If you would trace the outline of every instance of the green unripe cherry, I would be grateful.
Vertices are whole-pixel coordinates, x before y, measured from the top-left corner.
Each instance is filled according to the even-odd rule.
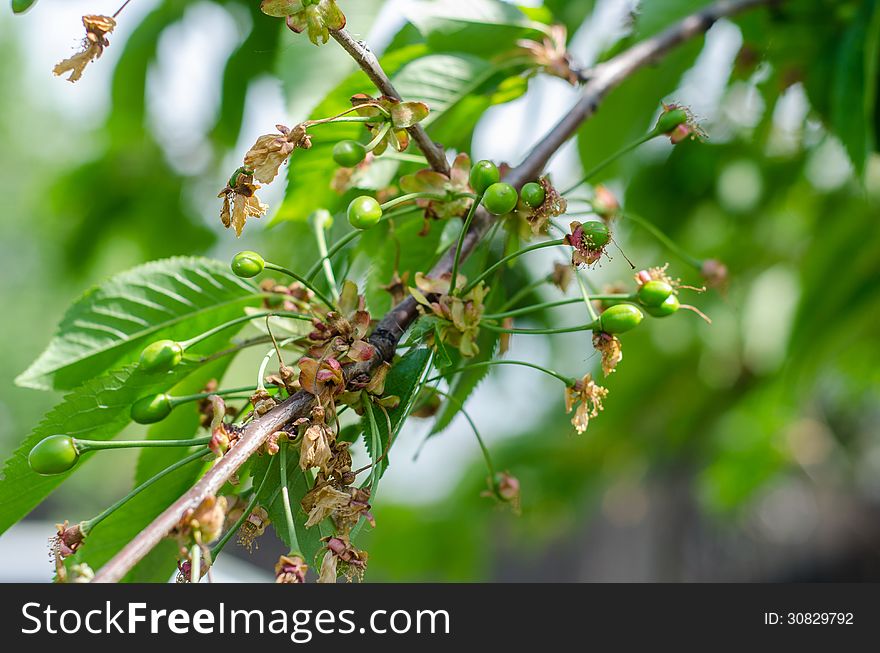
[[[29,9],[35,4],[37,0],[12,0],[11,4],[13,12],[16,14],[20,14],[23,13]]]
[[[606,246],[610,240],[610,232],[607,225],[601,221],[589,221],[581,225],[583,232],[583,238],[586,244],[592,249],[600,249]]]
[[[184,348],[180,343],[167,339],[157,341],[149,345],[142,351],[139,362],[140,368],[146,372],[166,372],[177,366],[183,360]]]
[[[525,203],[530,207],[534,209],[540,207],[544,202],[546,197],[546,193],[543,187],[539,183],[533,182],[529,182],[523,186],[520,192],[520,195]]]
[[[635,306],[631,304],[617,304],[604,311],[599,317],[597,321],[598,330],[612,335],[624,333],[638,326],[644,317],[642,312]]]
[[[518,194],[514,187],[509,184],[502,182],[497,182],[488,187],[483,195],[482,202],[484,207],[491,213],[495,215],[504,215],[510,212],[516,207],[518,200]]]
[[[643,284],[639,289],[637,293],[639,302],[645,306],[655,307],[661,305],[673,294],[674,290],[671,285],[663,281],[657,280],[652,280]]]
[[[472,167],[469,178],[471,187],[479,195],[483,195],[490,186],[500,181],[500,174],[497,167],[493,162],[486,160],[481,160]]]
[[[657,306],[646,306],[645,311],[651,316],[659,318],[666,317],[678,311],[680,307],[680,302],[678,298],[675,294],[670,294],[667,299]]]
[[[687,122],[688,118],[687,112],[681,108],[672,108],[663,112],[659,117],[654,129],[658,134],[667,134],[671,132],[678,126]]]
[[[130,412],[132,420],[140,424],[151,424],[160,421],[169,415],[173,407],[170,398],[167,394],[162,393],[141,398],[132,405]]]
[[[31,469],[35,472],[42,475],[53,475],[65,472],[73,468],[78,461],[79,453],[76,448],[74,439],[66,435],[53,435],[42,440],[33,447],[28,456],[28,462]]]
[[[333,149],[332,155],[335,162],[342,167],[354,167],[360,163],[365,159],[367,152],[365,146],[358,142],[353,140],[345,140],[337,142]]]
[[[255,276],[262,272],[265,266],[265,261],[261,255],[252,251],[243,251],[236,254],[232,259],[231,266],[233,273],[242,278],[250,278]]]
[[[347,209],[347,216],[349,221],[352,226],[358,229],[367,229],[378,223],[382,216],[383,211],[377,200],[369,196],[359,196],[352,200]]]

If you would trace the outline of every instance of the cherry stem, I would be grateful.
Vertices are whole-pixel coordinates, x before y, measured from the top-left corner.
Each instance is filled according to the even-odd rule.
[[[463,402],[450,394],[434,387],[432,391],[445,397],[457,405],[462,414],[468,422],[476,438],[485,461],[490,478],[494,481],[495,475],[495,469],[488,449],[474,421],[464,407]]]
[[[190,583],[198,583],[201,576],[200,572],[201,562],[201,546],[196,542],[192,547],[190,557],[191,566],[190,571]]]
[[[279,457],[281,492],[287,527],[290,546],[289,555],[301,555],[296,533],[289,493],[287,466],[287,457],[288,449],[290,445],[289,440],[280,443],[279,451],[278,453]]]
[[[466,217],[456,245],[450,279],[449,294],[456,294],[456,285],[462,250],[464,242],[478,207],[482,201],[482,194],[479,194],[473,201]]]
[[[217,326],[205,332],[194,337],[179,343],[184,349],[203,341],[230,327],[255,319],[266,317],[284,317],[308,321],[312,320],[311,316],[305,315],[300,313],[285,311],[263,311],[239,317]]]
[[[117,441],[98,441],[73,439],[74,445],[78,453],[83,454],[94,451],[105,450],[138,448],[187,447],[204,444],[208,444],[211,439],[210,435],[199,438],[169,440],[139,440]]]
[[[365,145],[365,150],[368,152],[372,152],[387,135],[391,128],[391,122],[386,122],[379,130],[375,136]]]
[[[442,202],[453,201],[464,198],[475,197],[470,193],[453,193],[445,194],[421,192],[414,192],[397,197],[380,205],[383,211],[405,203],[421,199],[425,199]]]
[[[329,219],[332,220],[332,216],[326,210],[320,210],[316,212],[313,224],[315,234],[326,280],[332,296],[335,302],[338,302],[339,298],[338,288],[332,265],[328,255],[328,248],[326,238],[326,230],[325,225]]]
[[[622,216],[640,226],[652,235],[663,245],[684,262],[699,271],[702,269],[703,262],[691,255],[651,222],[640,216],[627,211]]]
[[[311,283],[320,271],[324,260],[332,259],[336,254],[348,244],[362,236],[367,230],[355,229],[341,237],[339,240],[329,247],[327,254],[314,263],[305,276]],[[404,209],[396,212],[391,212],[382,216],[377,224],[414,212],[420,211],[419,207],[405,207]]]
[[[584,175],[581,179],[569,188],[561,193],[564,196],[568,195],[597,174],[613,162],[650,140],[662,134],[653,129],[648,133],[636,140],[630,143],[600,162],[587,172]]]
[[[465,294],[475,287],[479,283],[504,264],[529,252],[549,247],[561,246],[565,244],[564,239],[553,240],[541,242],[511,253],[503,257],[487,268],[478,276],[464,287],[461,294]]]
[[[235,388],[223,389],[212,392],[208,392],[181,396],[168,396],[168,400],[173,408],[188,402],[199,401],[214,395],[221,396],[226,396],[246,392],[253,392],[257,389],[254,385]]]
[[[513,365],[531,368],[540,371],[561,381],[568,386],[574,385],[575,380],[565,376],[555,371],[527,361],[511,360],[493,360],[467,364],[454,370],[454,374],[471,369],[475,369],[500,365]],[[425,384],[445,378],[444,375],[439,375],[426,380]]]
[[[115,12],[111,17],[114,19],[118,17],[121,12],[126,8],[131,1],[132,0],[125,0],[125,1]]]
[[[335,304],[305,278],[302,276],[284,267],[267,261],[264,266],[265,269],[276,271],[285,274],[301,284],[314,293],[316,297],[330,309],[335,311]]]
[[[145,481],[133,489],[122,498],[90,520],[81,522],[80,527],[84,535],[88,535],[91,530],[115,511],[121,507],[138,494],[145,490],[165,476],[190,463],[200,459],[210,452],[206,448],[193,453],[171,465]]]
[[[482,327],[494,332],[516,334],[556,334],[595,330],[598,326],[597,322],[595,321],[584,325],[570,327],[526,329],[506,328],[483,322],[479,323]]]
[[[598,317],[592,304],[592,299],[585,284],[578,271],[576,269],[574,276],[578,283],[582,296],[583,301],[587,308],[588,313],[593,322],[597,322]]]
[[[363,402],[370,426],[371,432],[371,441],[370,445],[371,453],[371,459],[378,463],[380,458],[381,438],[379,433],[378,426],[373,410],[370,398],[363,392]],[[371,470],[369,481],[371,494],[371,500],[375,500],[375,496],[377,489],[379,478],[379,465],[375,463]]]
[[[509,317],[513,317],[530,313],[535,312],[539,310],[574,304],[582,302],[583,298],[568,298],[564,299],[546,302],[492,314],[485,314],[482,319],[491,320],[497,320]],[[590,295],[591,299],[605,301],[635,301],[637,296],[633,294],[618,293],[620,294],[610,294]]]

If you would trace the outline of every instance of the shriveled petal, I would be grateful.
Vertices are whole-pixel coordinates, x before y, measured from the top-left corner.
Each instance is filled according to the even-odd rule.
[[[408,193],[419,192],[424,192],[441,194],[444,193],[449,182],[449,178],[441,173],[431,170],[425,169],[412,174],[401,177],[400,182],[401,189]]]
[[[260,8],[264,14],[275,17],[285,17],[303,10],[303,5],[301,0],[262,0]]]
[[[321,0],[317,7],[324,25],[328,29],[336,31],[344,28],[346,24],[346,18],[344,14],[337,5],[336,0]]]
[[[327,551],[322,561],[320,573],[317,582],[320,583],[337,583],[337,559],[332,551]]]
[[[340,491],[329,485],[325,485],[312,491],[305,496],[303,500],[303,508],[310,512],[304,527],[309,528],[322,521],[336,510],[349,504],[351,500],[350,494]]]
[[[355,340],[349,349],[347,356],[355,361],[361,361],[365,362],[371,360],[375,354],[375,348],[369,343],[363,340]]]
[[[410,101],[408,102],[402,102],[394,106],[391,110],[391,118],[393,127],[398,130],[406,129],[418,123],[426,118],[429,113],[429,108],[425,103],[421,102]]]

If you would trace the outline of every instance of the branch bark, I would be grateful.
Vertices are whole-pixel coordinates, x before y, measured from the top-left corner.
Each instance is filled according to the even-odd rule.
[[[566,116],[533,148],[520,165],[509,172],[504,180],[518,188],[538,176],[554,154],[596,110],[607,93],[636,71],[652,63],[677,45],[708,30],[717,20],[754,7],[773,3],[780,0],[721,0],[675,24],[659,34],[639,43],[597,67],[584,87],[582,97]],[[243,463],[258,450],[270,435],[295,419],[306,414],[313,404],[314,396],[301,390],[266,414],[246,426],[240,439],[197,483],[146,527],[96,574],[93,582],[117,582],[170,532],[184,514],[218,491]],[[363,378],[383,361],[390,361],[402,336],[418,317],[417,303],[410,296],[398,304],[381,319],[369,339],[376,349],[376,354],[371,361],[349,365],[345,369],[346,383]],[[383,94],[401,99],[372,53],[343,30],[330,33],[351,55]],[[434,170],[449,171],[442,147],[431,141],[424,129],[417,125],[410,132]],[[473,251],[493,221],[491,216],[480,208],[463,243],[462,260]],[[451,272],[454,250],[450,249],[430,272],[431,277]]]
[[[372,52],[365,44],[354,39],[345,29],[337,31],[330,31],[331,35],[358,64],[374,84],[384,95],[398,100],[402,99],[376,58]],[[444,148],[432,140],[420,124],[417,124],[407,130],[425,156],[431,168],[448,176],[450,169],[445,154]]]

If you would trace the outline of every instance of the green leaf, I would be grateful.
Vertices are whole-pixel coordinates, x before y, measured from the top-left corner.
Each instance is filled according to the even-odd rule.
[[[149,263],[124,272],[89,290],[68,309],[53,340],[36,361],[15,380],[18,385],[42,389],[52,388],[69,389],[106,371],[136,360],[144,346],[155,340],[166,338],[181,340],[195,335],[241,314],[244,307],[259,303],[255,287],[232,274],[227,264],[212,259],[179,257]]]
[[[67,395],[43,420],[5,462],[0,480],[0,534],[26,515],[71,474],[81,467],[87,460],[69,472],[53,476],[40,476],[30,469],[27,459],[29,452],[39,441],[51,435],[62,433],[85,439],[110,440],[130,422],[130,405],[145,395],[166,391],[198,368],[196,364],[185,362],[169,373],[146,374],[132,365],[89,381]]]
[[[869,0],[862,3],[858,14],[844,34],[836,55],[833,85],[831,89],[831,125],[836,135],[841,139],[858,174],[863,174],[868,155],[875,147],[873,128],[877,86],[878,57],[880,53],[880,1]]]
[[[431,352],[426,348],[422,347],[408,351],[399,361],[395,362],[386,379],[385,388],[385,396],[395,395],[401,399],[397,408],[388,411],[388,419],[379,407],[373,407],[381,443],[379,454],[383,453],[388,442],[393,441],[412,408],[421,379],[431,361]],[[361,427],[367,447],[367,452],[371,452],[370,442],[371,427],[368,419],[365,415],[361,420]],[[387,468],[389,460],[387,455],[379,465],[379,478]],[[389,440],[388,421],[391,424],[391,436]]]
[[[528,19],[523,12],[514,5],[498,0],[421,0],[409,3],[404,11],[407,19],[418,28],[432,49],[443,51],[470,52],[485,54],[499,53],[514,47],[518,39],[539,34],[542,26]]]

